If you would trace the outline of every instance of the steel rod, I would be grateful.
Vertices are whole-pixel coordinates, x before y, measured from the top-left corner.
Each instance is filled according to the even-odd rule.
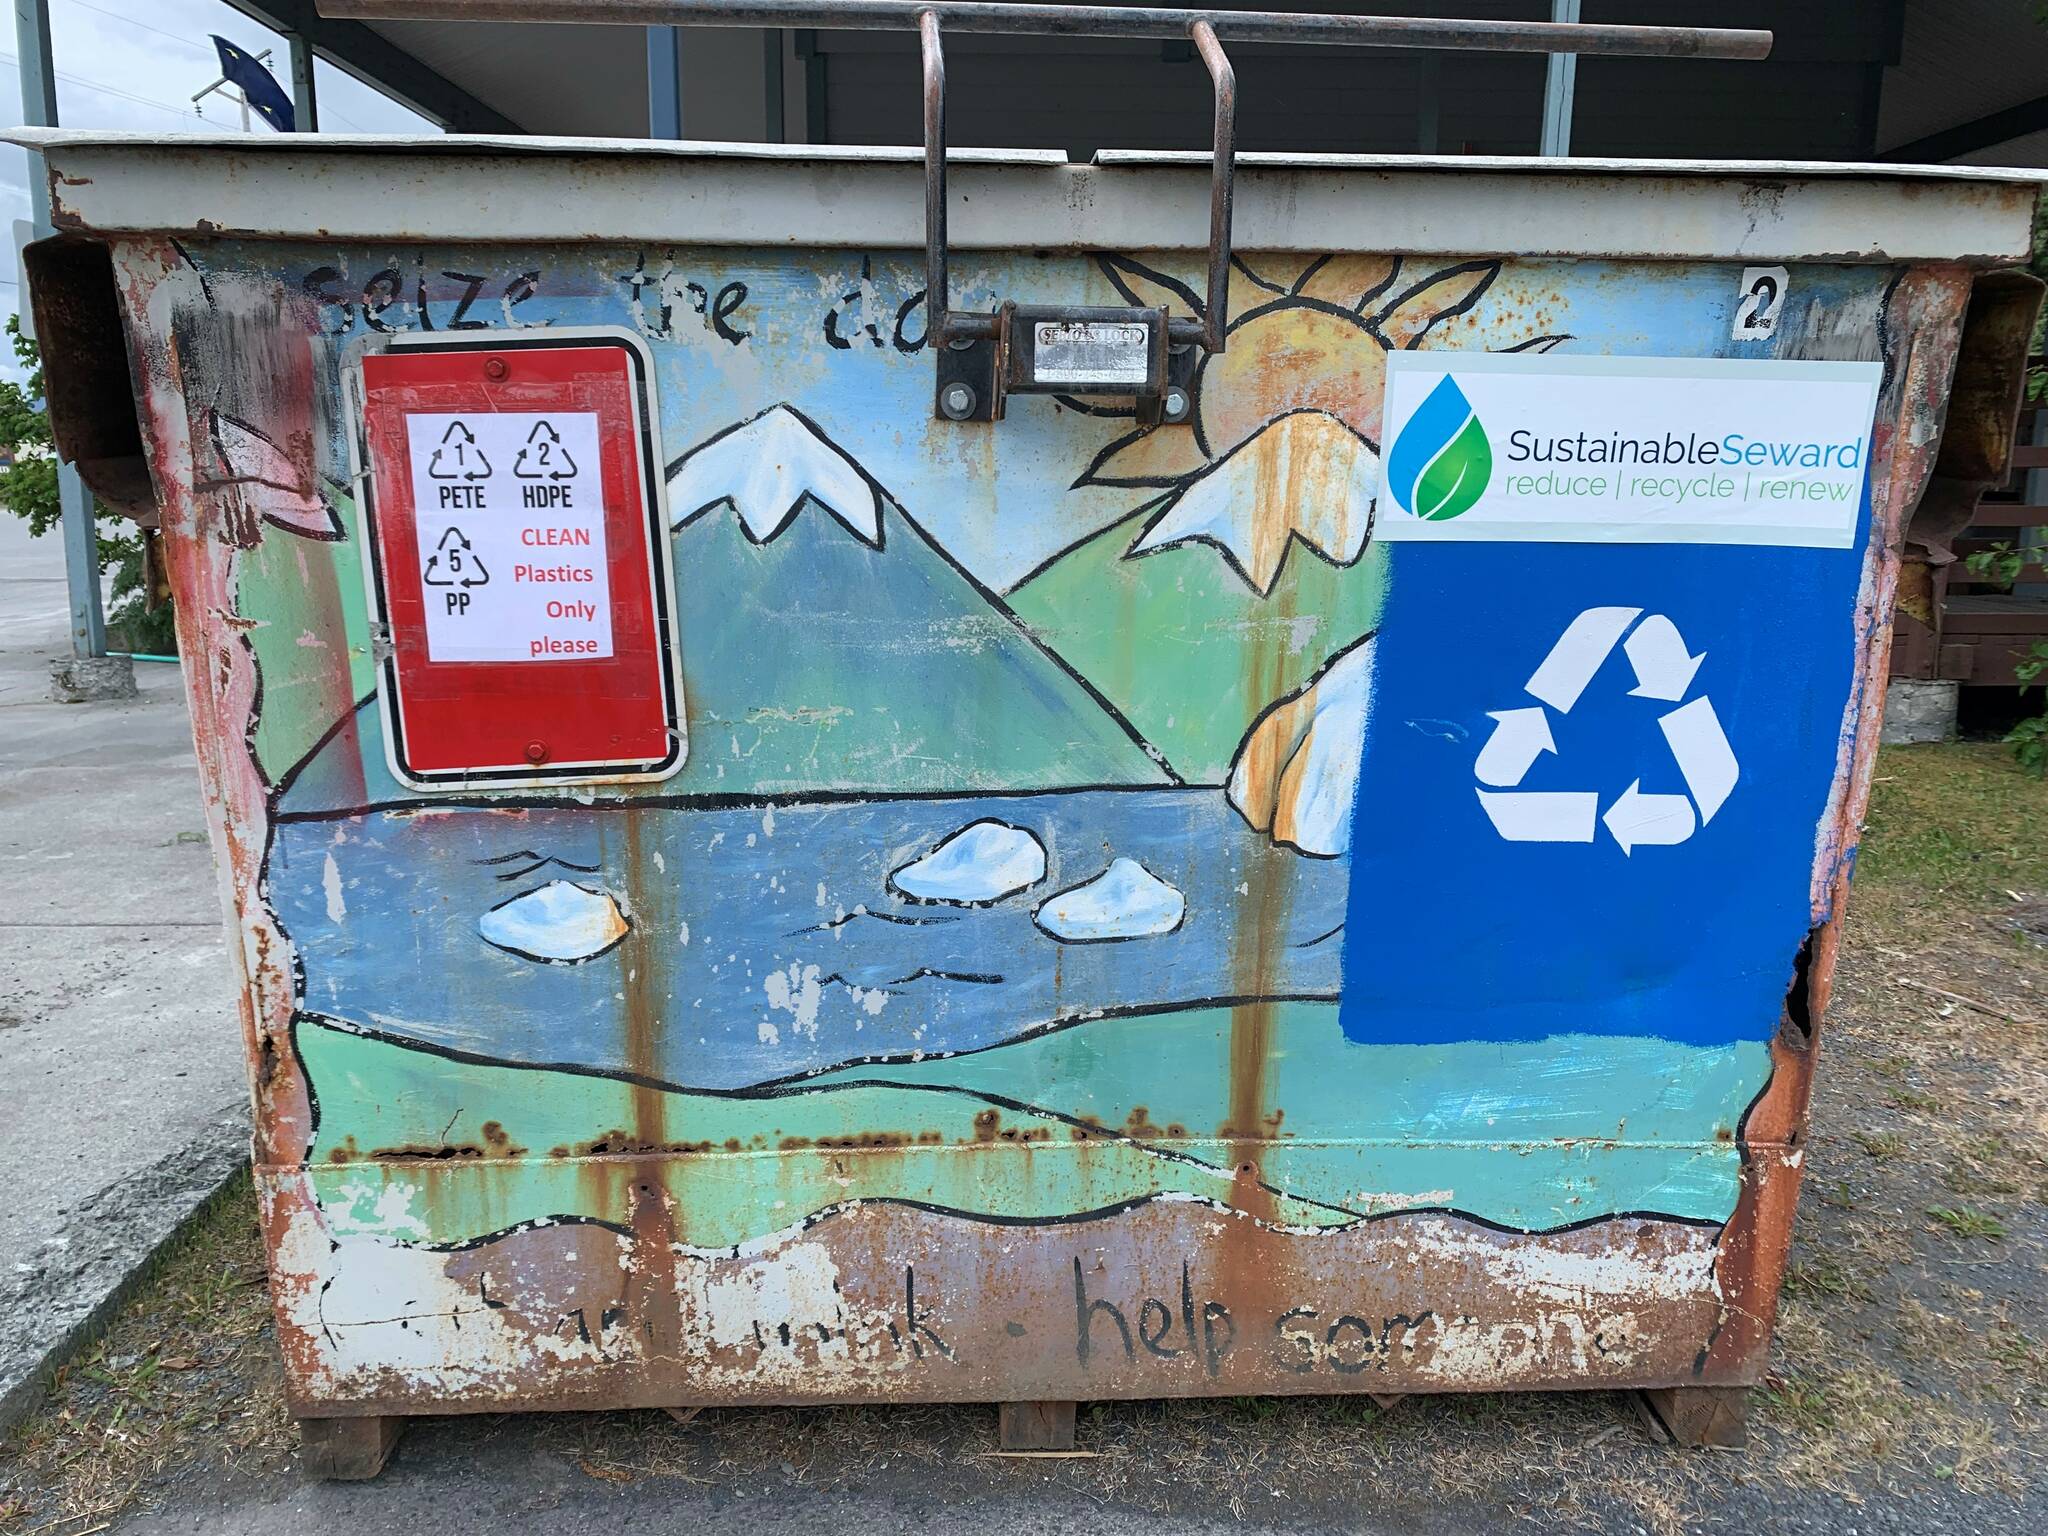
[[[1202,344],[1208,352],[1222,352],[1227,324],[1234,171],[1236,85],[1234,71],[1211,24],[1204,19],[1191,25],[1191,37],[1212,78],[1214,101],[1211,214],[1208,281]]]
[[[949,33],[1184,39],[1196,23],[1205,23],[1222,42],[1271,42],[1395,48],[1655,56],[1753,60],[1767,57],[1773,40],[1769,30],[1337,15],[1150,7],[1005,3],[1000,0],[590,0],[318,0],[318,11],[326,17],[371,20],[456,20],[694,26],[793,27],[854,30],[917,30],[921,13],[931,12]]]
[[[947,345],[950,315],[948,278],[945,98],[945,69],[939,21],[928,9],[919,19],[923,75],[923,115],[926,200],[927,327],[930,346],[934,349]]]

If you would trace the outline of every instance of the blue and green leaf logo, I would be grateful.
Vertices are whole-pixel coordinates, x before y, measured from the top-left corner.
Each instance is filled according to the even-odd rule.
[[[1469,401],[1452,377],[1447,374],[1409,419],[1394,442],[1386,464],[1387,484],[1399,506],[1424,520],[1441,521],[1455,518],[1470,510],[1483,495],[1490,480],[1493,462],[1490,443]]]

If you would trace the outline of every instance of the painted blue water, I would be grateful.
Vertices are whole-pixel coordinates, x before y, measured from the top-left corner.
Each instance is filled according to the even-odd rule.
[[[1174,789],[707,809],[677,807],[390,811],[280,824],[270,863],[270,895],[303,968],[305,1009],[420,1042],[515,1062],[638,1071],[677,1085],[722,1089],[781,1079],[864,1058],[977,1049],[1060,1018],[1178,1006],[1243,995],[1336,997],[1347,880],[1342,862],[1305,858],[1249,830],[1217,789]],[[982,817],[1030,830],[1046,848],[1047,876],[1028,890],[984,908],[912,903],[888,892],[888,874]],[[542,963],[492,947],[477,932],[484,912],[558,879],[614,894],[635,926],[633,938],[579,964]],[[1173,933],[1113,942],[1062,944],[1034,926],[1032,911],[1052,893],[1097,876],[1118,856],[1134,859],[1185,896],[1188,915]],[[1239,923],[1271,925],[1266,945],[1238,943]],[[636,1054],[627,1019],[637,1011],[650,1025]]]

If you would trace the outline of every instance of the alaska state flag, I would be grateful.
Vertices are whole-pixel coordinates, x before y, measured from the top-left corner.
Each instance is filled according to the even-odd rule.
[[[213,35],[223,76],[230,83],[241,89],[251,108],[279,132],[292,132],[295,128],[294,104],[261,61],[236,45],[217,35]]]

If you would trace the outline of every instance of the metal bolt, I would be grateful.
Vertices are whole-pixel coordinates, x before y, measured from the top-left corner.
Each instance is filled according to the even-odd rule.
[[[549,757],[549,749],[546,743],[536,740],[528,743],[525,749],[525,756],[531,762],[537,764],[544,762]]]
[[[976,405],[976,393],[972,387],[962,382],[956,382],[946,385],[941,392],[940,401],[941,410],[948,419],[958,421],[965,420],[972,416]]]
[[[1172,386],[1166,390],[1163,399],[1163,415],[1166,420],[1177,421],[1184,419],[1188,414],[1190,403],[1187,392],[1180,387]]]
[[[491,356],[484,362],[484,372],[486,377],[494,381],[500,381],[506,378],[509,372],[508,365],[502,357]]]

